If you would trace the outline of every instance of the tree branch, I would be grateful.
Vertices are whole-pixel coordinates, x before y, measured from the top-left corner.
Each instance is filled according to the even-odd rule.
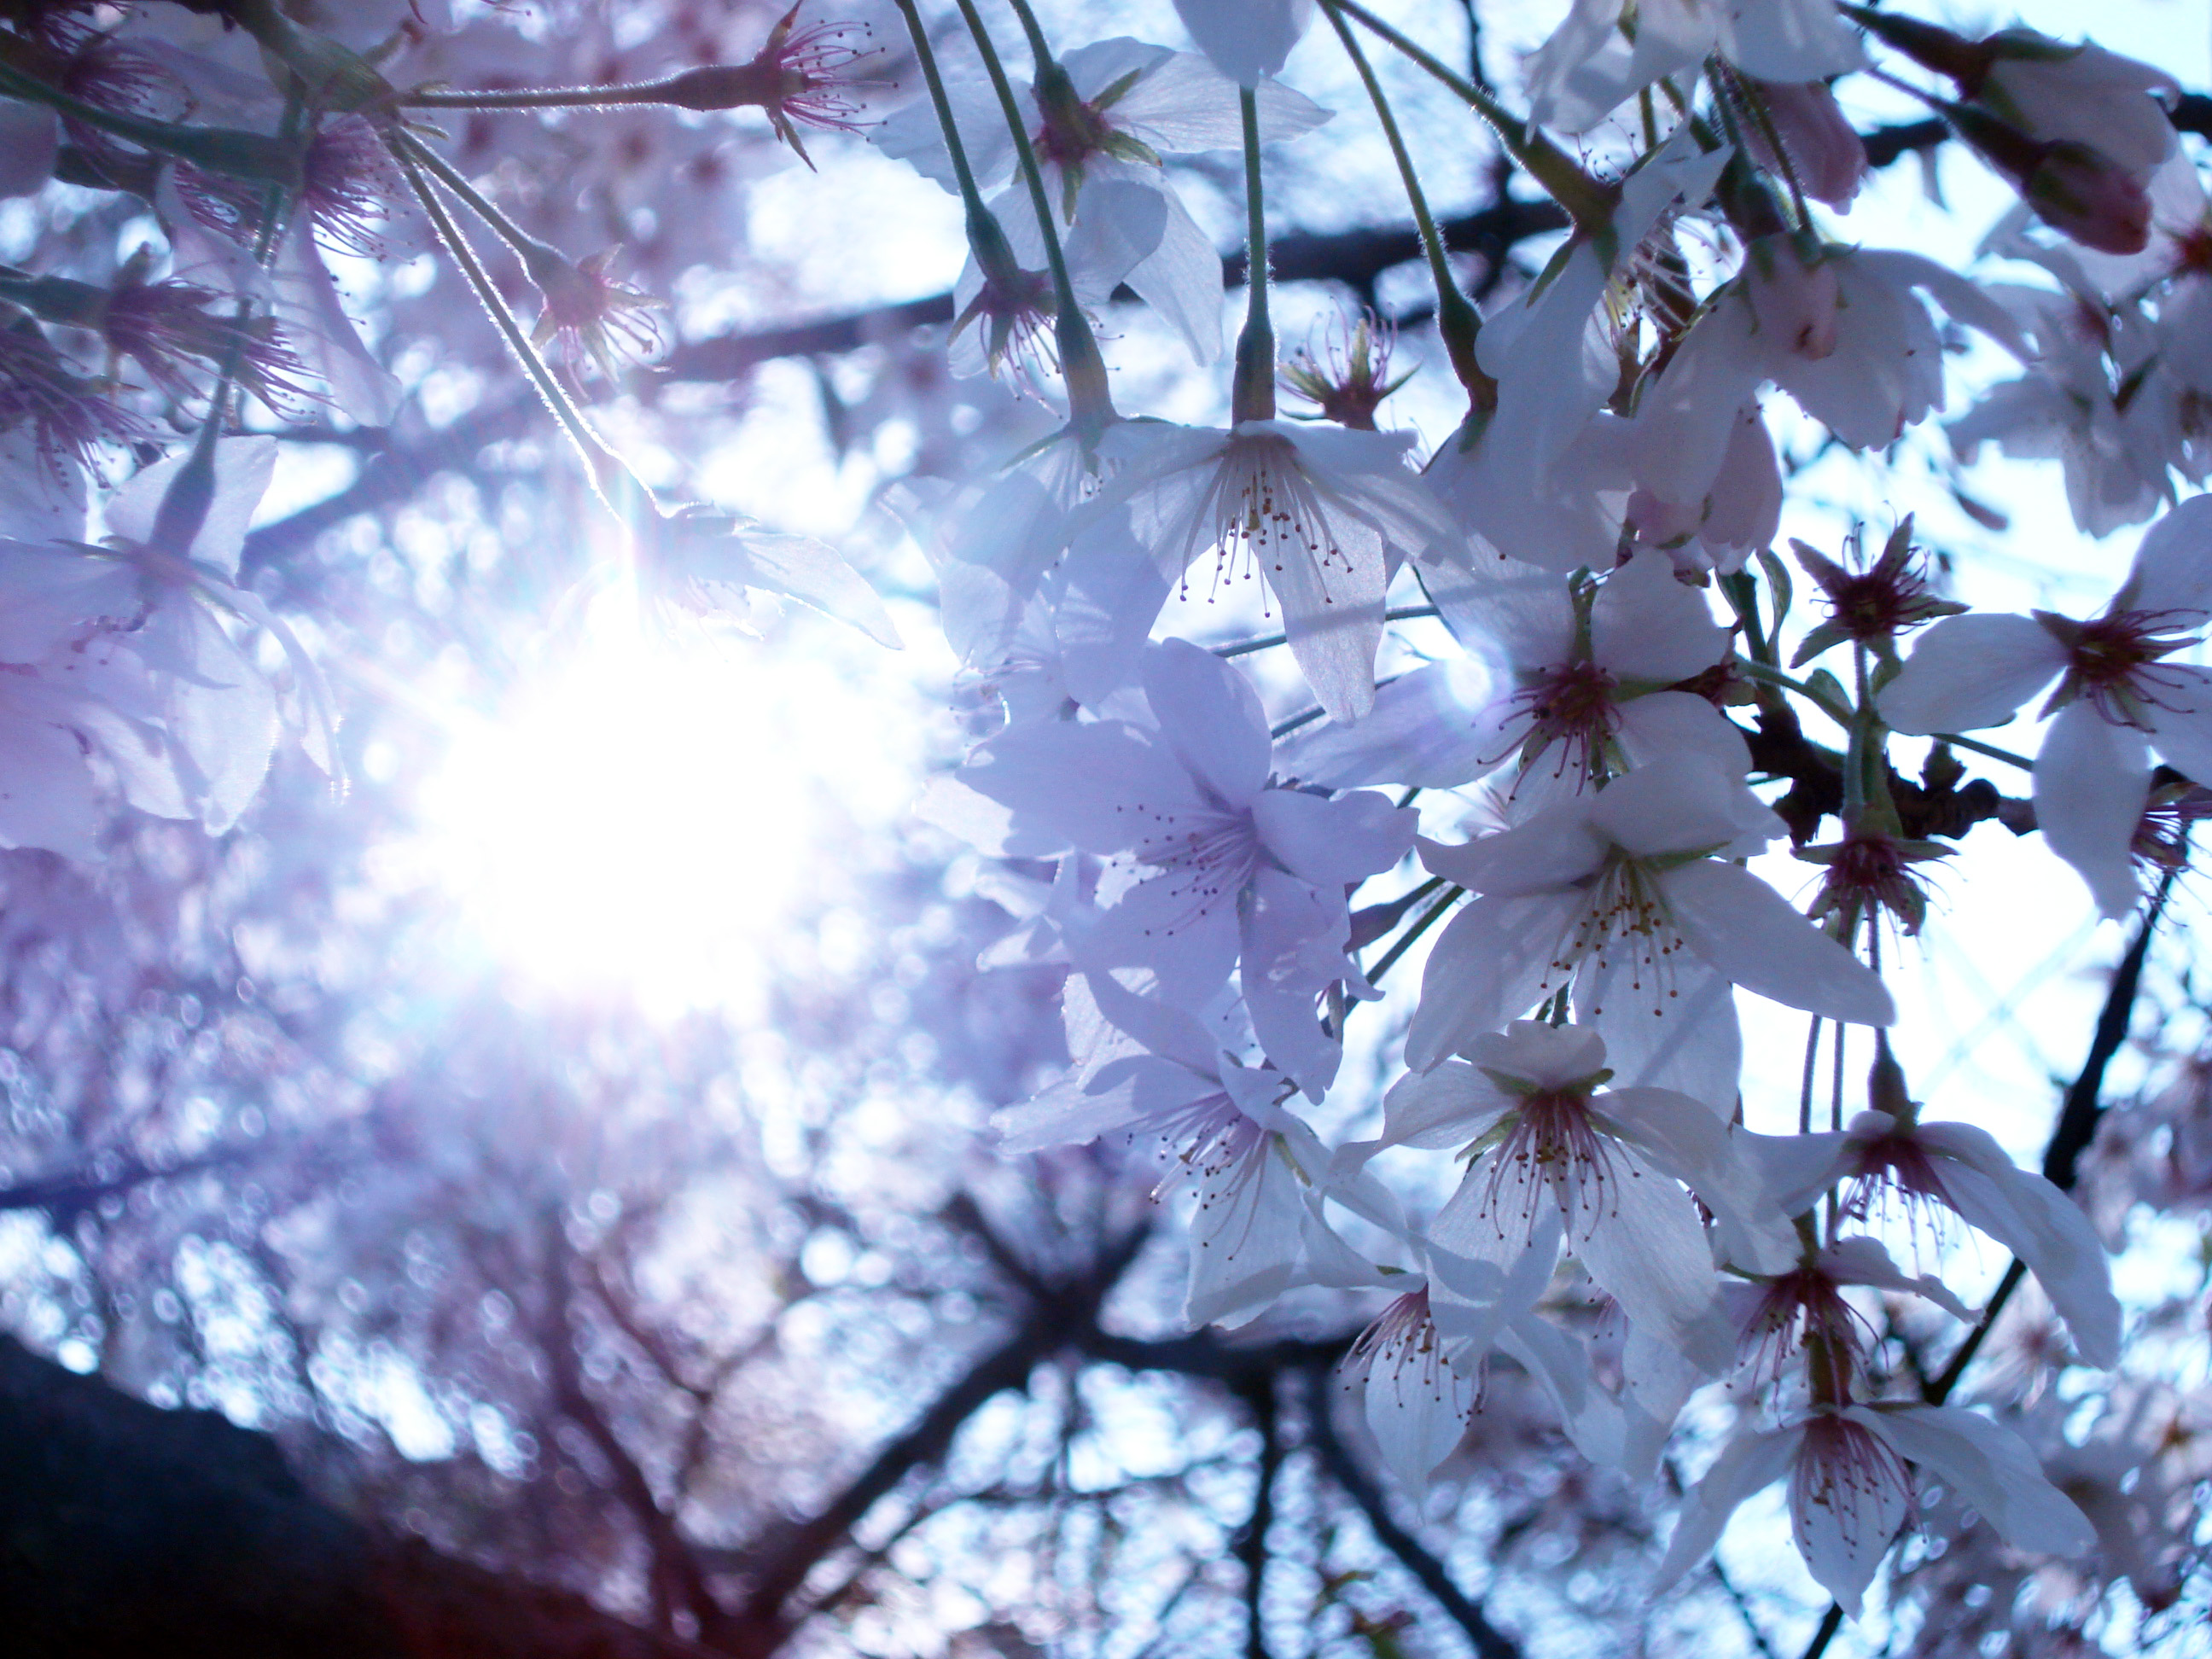
[[[790,1632],[785,1607],[818,1562],[837,1547],[878,1500],[891,1492],[914,1470],[940,1462],[963,1425],[983,1404],[1004,1389],[1024,1388],[1034,1366],[1060,1348],[1080,1341],[1093,1328],[1098,1309],[1134,1259],[1149,1231],[1149,1224],[1114,1242],[1080,1279],[1035,1302],[1012,1334],[975,1361],[909,1428],[886,1444],[854,1480],[786,1534],[753,1571],[744,1607],[758,1644],[739,1650],[753,1659],[772,1651]]]
[[[1328,1396],[1327,1374],[1316,1368],[1310,1371],[1309,1417],[1316,1449],[1325,1471],[1360,1510],[1377,1542],[1396,1558],[1444,1612],[1460,1626],[1482,1659],[1523,1659],[1520,1644],[1490,1622],[1481,1606],[1460,1589],[1443,1562],[1391,1516],[1381,1487],[1352,1455],[1336,1429]]]

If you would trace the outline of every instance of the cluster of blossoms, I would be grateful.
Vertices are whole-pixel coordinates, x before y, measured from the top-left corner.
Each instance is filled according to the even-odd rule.
[[[1898,1012],[1879,965],[1923,920],[1926,872],[1977,820],[2035,826],[2114,919],[2184,858],[2191,787],[2212,776],[2212,673],[2179,659],[2212,620],[2212,506],[2175,491],[2206,476],[2212,216],[2150,69],[2018,31],[1977,40],[1826,0],[1742,5],[1580,0],[1529,63],[1523,115],[1350,0],[1177,0],[1197,52],[1114,37],[1057,56],[1022,0],[1030,75],[1013,78],[971,4],[958,61],[907,0],[879,31],[785,15],[750,61],[588,88],[480,91],[400,75],[410,50],[468,60],[421,8],[386,5],[347,36],[309,29],[270,3],[31,7],[0,36],[0,185],[22,195],[55,180],[143,196],[168,245],[101,286],[0,269],[0,437],[9,471],[0,556],[0,840],[88,856],[106,795],[225,830],[254,794],[287,714],[327,767],[330,726],[313,667],[238,573],[274,445],[227,428],[309,395],[367,424],[390,419],[400,389],[342,309],[330,259],[427,233],[464,274],[609,501],[633,502],[638,568],[660,598],[694,607],[762,588],[894,637],[867,584],[827,547],[648,498],[588,420],[581,376],[653,342],[652,302],[602,246],[572,257],[526,229],[425,135],[424,112],[757,110],[780,136],[855,131],[898,35],[927,92],[865,131],[960,198],[970,256],[955,289],[954,368],[1012,376],[1066,410],[1058,433],[917,512],[954,649],[994,695],[995,726],[927,801],[930,817],[987,854],[1054,866],[999,961],[1062,967],[1070,1066],[1003,1122],[1010,1152],[1121,1133],[1155,1142],[1194,1205],[1187,1317],[1243,1324],[1310,1288],[1389,1299],[1346,1364],[1383,1460],[1416,1492],[1452,1457],[1495,1352],[1538,1380],[1583,1455],[1650,1480],[1692,1400],[1734,1401],[1741,1425],[1686,1498],[1658,1577],[1695,1566],[1742,1499],[1786,1478],[1796,1544],[1814,1578],[1853,1615],[1929,1482],[2018,1552],[2106,1561],[2155,1594],[2118,1544],[2172,1488],[2132,1429],[2071,1438],[2059,1413],[1987,1415],[1899,1374],[1866,1310],[1984,1328],[1992,1317],[1891,1256],[1886,1214],[1972,1228],[2018,1258],[2090,1368],[2118,1363],[2123,1326],[2098,1234],[2069,1196],[1970,1122],[1924,1119],[1880,1034]],[[1970,330],[2021,366],[1952,435],[2062,461],[2083,529],[2154,520],[2113,600],[2097,616],[1972,614],[1942,595],[1906,521],[1873,560],[1795,548],[1828,614],[1785,639],[1784,474],[1768,419],[1784,402],[1848,450],[1877,453],[1946,405],[1946,344]],[[1279,370],[1270,313],[1263,152],[1333,118],[1275,76],[1322,17],[1372,89],[1437,278],[1436,329],[1467,413],[1433,454],[1376,422],[1393,382],[1377,331]],[[1909,86],[2021,195],[1995,243],[2055,280],[1992,291],[1928,258],[1838,235],[1866,161],[1832,87],[1864,71]],[[1458,284],[1365,53],[1400,50],[1481,113],[1571,227],[1542,274],[1481,317]],[[1813,1038],[1872,1059],[1863,1110],[1819,1133],[1745,1097],[1741,990],[1812,1017]],[[1229,421],[1205,428],[1124,416],[1090,315],[1126,285],[1203,366],[1231,358]],[[1222,258],[1176,190],[1170,156],[1243,155],[1249,305],[1232,349],[1221,330]],[[1416,942],[1426,950],[1396,1081],[1373,1103],[1340,1084],[1355,1013]],[[2032,802],[1966,784],[1955,750],[2043,697]],[[200,428],[86,520],[82,471],[154,429],[131,395]],[[1194,602],[1254,595],[1281,637],[1218,650],[1167,635]],[[1244,656],[1279,643],[1312,707],[1274,726]],[[535,330],[511,313],[463,218],[496,239],[538,296]],[[1784,842],[1822,873],[1802,910],[1751,864]],[[1917,782],[1892,764],[1893,733],[1937,740]],[[1405,672],[1394,626],[1419,618],[1436,648]],[[289,659],[289,702],[253,651],[257,629]],[[1278,415],[1278,373],[1322,416]],[[1562,1311],[1578,1296],[1610,1310],[1601,1333]]]
[[[1303,1285],[1393,1297],[1346,1364],[1383,1460],[1417,1495],[1454,1456],[1497,1352],[1540,1382],[1583,1454],[1649,1480],[1692,1397],[1717,1387],[1743,1421],[1686,1501],[1657,1582],[1697,1565],[1744,1498],[1786,1479],[1796,1544],[1812,1575],[1852,1617],[1929,1483],[2028,1555],[2082,1557],[2106,1534],[2056,1424],[1990,1417],[1895,1376],[1867,1310],[1977,1325],[1986,1316],[1891,1256],[1886,1215],[1970,1228],[2016,1255],[2092,1368],[2118,1363],[2122,1321],[2096,1231],[2069,1197],[1971,1122],[1923,1120],[1880,1032],[1897,1014],[1878,963],[1924,919],[1926,869],[2000,799],[1941,748],[1917,784],[1892,766],[1890,733],[1966,739],[2050,690],[2030,818],[2112,918],[2139,908],[2169,777],[2212,776],[2194,733],[2212,714],[2212,679],[2176,659],[2212,621],[2212,504],[2191,499],[2158,519],[2112,606],[2094,618],[1973,614],[1941,595],[1908,520],[1875,559],[1795,550],[1827,614],[1785,647],[1776,590],[1784,483],[1765,410],[1782,397],[1849,448],[1875,453],[1945,405],[1945,331],[1975,330],[2035,377],[2063,370],[2044,320],[2127,291],[2181,315],[2179,272],[2138,206],[2196,182],[2143,67],[2016,32],[1976,42],[1812,0],[1756,10],[1581,4],[1530,63],[1531,125],[1456,83],[1574,222],[1542,278],[1477,319],[1437,250],[1439,327],[1469,412],[1433,456],[1374,426],[1389,375],[1364,326],[1330,372],[1308,356],[1283,377],[1329,419],[1277,419],[1266,280],[1255,276],[1224,428],[1129,420],[1073,371],[1066,429],[932,524],[949,635],[1004,713],[924,811],[988,854],[1056,864],[999,960],[1063,964],[1071,1068],[1004,1121],[1009,1151],[1116,1133],[1159,1146],[1172,1190],[1195,1189],[1187,1317],[1243,1324]],[[1261,274],[1261,150],[1319,119],[1275,75],[1316,9],[1181,3],[1203,58],[1119,40],[1037,60],[1033,88],[952,82],[878,138],[955,189],[1015,176],[984,211],[1004,220],[1043,336],[1096,295],[1126,280],[1207,362],[1211,254],[1188,293],[1164,283],[1180,210],[1140,218],[1136,190],[1167,194],[1158,137],[1246,153]],[[1881,49],[1939,77],[1926,100],[2024,193],[2013,238],[2068,287],[1993,294],[1926,258],[1841,241],[1820,210],[1850,204],[1865,160],[1830,88]],[[1765,1104],[1743,1098],[1739,989],[1804,1012],[1875,1060],[1863,1111],[1826,1133],[1754,1133]],[[1425,966],[1376,1134],[1329,1144],[1361,1111],[1337,1085],[1353,1012],[1425,933]],[[1255,582],[1316,708],[1271,730],[1244,644],[1212,650],[1162,634],[1164,617]],[[1540,129],[1614,143],[1627,104],[1646,132],[1605,179],[1583,172]],[[1786,837],[1822,874],[1808,915],[1748,864]],[[1395,617],[1438,617],[1453,644],[1376,681]],[[1348,46],[1401,39],[1356,5],[1318,2]],[[2140,471],[2145,514],[2193,451],[2172,443]],[[1024,211],[1018,165],[1032,165],[1060,246]],[[1613,1310],[1602,1337],[1561,1314],[1580,1294]],[[2139,366],[2185,354],[2172,328],[2141,337]],[[1455,1154],[1449,1185],[1422,1178],[1413,1152]],[[2004,388],[1960,430],[2000,436]],[[1842,729],[1838,750],[1804,738],[1800,713]]]

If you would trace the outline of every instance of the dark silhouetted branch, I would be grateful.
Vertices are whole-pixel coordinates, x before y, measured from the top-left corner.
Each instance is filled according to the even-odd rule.
[[[1360,1510],[1377,1542],[1398,1559],[1436,1602],[1462,1628],[1482,1659],[1523,1659],[1520,1644],[1490,1622],[1481,1606],[1460,1589],[1443,1562],[1391,1516],[1380,1486],[1353,1456],[1337,1431],[1331,1413],[1326,1371],[1312,1371],[1310,1419],[1315,1448],[1326,1473]]]

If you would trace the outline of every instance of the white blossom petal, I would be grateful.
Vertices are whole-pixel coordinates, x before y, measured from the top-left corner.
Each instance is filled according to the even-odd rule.
[[[2151,778],[2148,744],[2141,732],[2110,722],[2087,699],[2079,699],[2065,707],[2051,723],[2034,766],[2034,796],[2038,824],[2050,849],[2073,866],[2088,885],[2102,915],[2115,919],[2133,911],[2140,897],[2130,856],[2130,845],[2148,800]]]
[[[1742,988],[1789,1006],[1850,1023],[1886,1026],[1896,1018],[1895,1003],[1877,974],[1797,913],[1767,884],[1739,866],[1708,858],[1668,871],[1657,878],[1670,913],[1691,947]]]

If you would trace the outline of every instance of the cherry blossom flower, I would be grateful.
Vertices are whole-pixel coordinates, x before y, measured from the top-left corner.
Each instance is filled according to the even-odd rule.
[[[1298,1275],[1309,1212],[1305,1194],[1327,1159],[1311,1130],[1282,1107],[1293,1085],[1272,1066],[1246,1066],[1228,1049],[1239,1044],[1233,1023],[1216,1021],[1212,1029],[1177,1008],[1131,994],[1107,975],[1072,976],[1063,997],[1073,1064],[1060,1081],[1034,1099],[997,1115],[1004,1150],[1012,1153],[1124,1133],[1158,1137],[1170,1161],[1154,1197],[1188,1188],[1196,1196],[1185,1318],[1191,1325],[1246,1323],[1273,1304]]]
[[[1953,317],[1977,327],[2025,360],[2028,346],[2014,319],[1972,283],[1929,258],[1897,251],[1822,249],[1809,254],[1790,240],[1774,236],[1752,244],[1742,272],[1692,325],[1638,405],[1633,447],[1639,477],[1672,481],[1669,495],[1697,499],[1722,470],[1736,412],[1762,383],[1771,380],[1853,448],[1881,447],[1938,406],[1944,397],[1942,342],[1920,294],[1931,294]]]
[[[1876,1239],[1852,1235],[1808,1253],[1798,1263],[1783,1273],[1753,1275],[1749,1282],[1723,1287],[1742,1334],[1743,1358],[1755,1375],[1779,1381],[1793,1355],[1816,1348],[1838,1380],[1850,1384],[1861,1374],[1867,1340],[1878,1335],[1869,1321],[1850,1304],[1844,1292],[1856,1287],[1921,1296],[1961,1322],[1971,1322],[1973,1314],[1936,1278],[1905,1274]]]
[[[2168,659],[2193,643],[2212,612],[2212,498],[2199,496],[2178,507],[2145,534],[2129,576],[2101,616],[2084,621],[2040,611],[2031,617],[1981,614],[1947,617],[1924,634],[1903,671],[1881,694],[1878,707],[1891,726],[1906,733],[1970,730],[2002,723],[2055,678],[2060,682],[2043,710],[2053,718],[2036,760],[2034,800],[2045,842],[2080,872],[2106,916],[2125,915],[2139,896],[2129,854],[2148,799],[2153,749],[2192,778],[2212,777],[2212,672]]]
[[[702,508],[656,520],[637,539],[641,587],[649,601],[696,617],[738,614],[748,590],[792,598],[863,632],[887,648],[899,648],[902,643],[896,625],[873,587],[836,549],[812,538],[774,532],[742,515]]]
[[[1793,1252],[1778,1218],[1761,1213],[1759,1176],[1737,1151],[1731,1132],[1707,1105],[1662,1089],[1605,1090],[1605,1042],[1587,1028],[1516,1020],[1504,1031],[1474,1037],[1460,1059],[1403,1079],[1386,1097],[1382,1138],[1362,1146],[1466,1147],[1472,1155],[1465,1176],[1430,1229],[1436,1243],[1462,1255],[1509,1268],[1537,1243],[1542,1215],[1556,1212],[1566,1246],[1630,1319],[1711,1375],[1724,1368],[1733,1356],[1733,1338],[1721,1317],[1712,1252],[1686,1182],[1721,1221],[1724,1249],[1750,1267],[1778,1267]]]
[[[1146,653],[1144,684],[1153,726],[1119,720],[1033,722],[986,743],[960,775],[959,786],[998,805],[1006,815],[995,850],[1049,855],[1069,847],[1121,860],[1117,892],[1068,942],[1078,962],[1093,969],[1130,967],[1150,970],[1171,1001],[1188,1007],[1204,1003],[1240,965],[1243,999],[1265,1053],[1316,1100],[1335,1073],[1340,1048],[1316,1021],[1314,1000],[1331,983],[1364,986],[1344,952],[1350,931],[1346,885],[1393,866],[1411,847],[1414,818],[1365,791],[1334,798],[1268,786],[1271,751],[1264,714],[1248,682],[1225,662],[1184,641],[1170,640]],[[976,815],[953,799],[945,808],[948,821],[973,826]]]
[[[1071,274],[1105,295],[1124,282],[1179,331],[1198,361],[1210,363],[1221,351],[1221,261],[1210,236],[1194,220],[1164,171],[1164,157],[1237,149],[1242,142],[1237,88],[1201,57],[1121,36],[1076,48],[1038,85],[1012,82],[1015,96],[1038,112],[1030,142],[1058,223],[1088,234],[1066,241]],[[974,177],[983,190],[1016,183],[990,202],[1026,264],[1042,264],[1042,246],[1030,197],[1017,178],[1018,157],[994,89],[979,82],[955,82],[945,89]],[[908,161],[950,191],[958,187],[933,108],[918,104],[890,117],[871,137],[885,153]],[[1322,125],[1330,114],[1290,88],[1263,80],[1255,94],[1263,142],[1284,142]]]
[[[2095,148],[2121,166],[2145,177],[2176,150],[2178,140],[2163,101],[2179,96],[2179,88],[2171,74],[2091,43],[2063,43],[2022,27],[1999,32],[1981,44],[1990,58],[1973,93],[1978,103],[2033,137],[2048,143],[2070,142]]]
[[[1340,320],[1331,324],[1328,338],[1318,353],[1310,344],[1292,354],[1278,374],[1281,388],[1314,404],[1322,418],[1352,429],[1376,431],[1376,416],[1381,404],[1412,378],[1413,369],[1393,380],[1389,368],[1396,341],[1396,328],[1368,313],[1346,330]]]
[[[45,468],[56,476],[67,463],[91,466],[103,447],[133,438],[146,429],[137,417],[114,404],[70,366],[33,321],[21,316],[0,328],[0,432],[18,428],[27,432]]]
[[[887,62],[869,23],[854,20],[799,21],[806,0],[799,0],[775,23],[757,56],[744,64],[702,67],[677,76],[665,91],[667,102],[703,112],[751,106],[762,109],[775,133],[811,169],[813,165],[799,137],[799,127],[855,134],[866,129],[864,92],[877,83],[869,78]]]
[[[1844,1209],[1854,1216],[1871,1213],[1893,1196],[1918,1211],[1949,1211],[2013,1251],[2033,1274],[2074,1334],[2075,1344],[2088,1364],[2109,1367],[2118,1359],[2121,1320],[2102,1248],[2081,1209],[2045,1177],[2020,1170],[1986,1130],[1963,1122],[1928,1122],[1872,1110],[1857,1114],[1844,1131],[1788,1137],[1752,1136],[1748,1147],[1765,1166],[1774,1200],[1789,1214],[1801,1213],[1838,1182],[1850,1182]]]
[[[1814,1578],[1855,1619],[1875,1574],[1911,1512],[1916,1492],[1909,1464],[1921,1464],[1974,1507],[2006,1541],[2024,1551],[2066,1557],[2093,1548],[2095,1534],[2079,1508],[2045,1478],[2033,1450],[2012,1431],[1963,1407],[1847,1405],[1820,1407],[1781,1430],[1746,1433],[1731,1442],[1687,1497],[1655,1579],[1655,1590],[1671,1584],[1710,1553],[1736,1506],[1786,1474],[1794,1540]]]
[[[532,282],[538,287],[544,306],[531,336],[536,346],[556,345],[571,367],[587,357],[610,382],[619,380],[623,362],[641,361],[660,347],[660,334],[652,313],[666,308],[661,301],[612,278],[609,270],[619,250],[611,247],[574,263],[542,243],[526,251],[526,260]]]
[[[1743,738],[1704,696],[1669,689],[1714,666],[1729,653],[1729,635],[1713,622],[1703,593],[1679,581],[1666,555],[1645,550],[1600,581],[1577,586],[1553,574],[1498,558],[1431,574],[1426,584],[1445,619],[1473,649],[1503,656],[1494,673],[1485,665],[1446,660],[1415,669],[1378,690],[1373,711],[1353,726],[1325,725],[1285,747],[1285,769],[1334,788],[1388,781],[1424,787],[1457,787],[1514,761],[1524,775],[1545,769],[1584,789],[1637,763],[1680,750],[1703,753],[1741,775],[1750,764]]]
[[[1680,210],[1694,210],[1708,198],[1726,156],[1700,152],[1685,131],[1648,155],[1620,184],[1619,204],[1604,234],[1579,235],[1532,285],[1490,313],[1477,342],[1478,362],[1498,383],[1496,408],[1471,413],[1458,434],[1440,447],[1427,471],[1440,500],[1464,528],[1495,552],[1559,573],[1611,568],[1635,477],[1623,439],[1626,424],[1604,410],[1620,382],[1620,361],[1607,297],[1635,270],[1639,253]]]
[[[1476,1404],[1477,1385],[1464,1360],[1455,1361],[1432,1315],[1429,1287],[1425,1282],[1397,1297],[1354,1340],[1340,1368],[1345,1388],[1359,1395],[1362,1411],[1387,1467],[1418,1504],[1425,1497],[1431,1477],[1457,1446]]]
[[[1792,667],[1801,666],[1832,647],[1849,641],[1865,645],[1886,659],[1893,659],[1894,640],[1905,631],[1937,618],[1962,613],[1967,606],[1936,598],[1916,562],[1911,516],[1907,514],[1885,544],[1882,552],[1871,564],[1856,571],[1839,565],[1800,539],[1790,543],[1801,563],[1819,586],[1830,614],[1808,634],[1791,659]],[[1856,558],[1857,536],[1856,530],[1850,542],[1853,557]]]
[[[1102,490],[1092,514],[1126,508],[1135,540],[1171,579],[1209,551],[1216,556],[1210,589],[1257,578],[1280,606],[1290,648],[1323,708],[1339,720],[1356,720],[1372,706],[1374,670],[1394,556],[1452,560],[1457,538],[1421,479],[1407,470],[1404,437],[1282,421],[1248,421],[1227,430],[1127,422],[1108,434],[1100,449],[1118,471]]]
[[[134,605],[119,614],[138,655],[164,678],[166,717],[192,811],[213,834],[229,829],[258,792],[284,721],[276,694],[223,624],[225,614],[267,630],[282,644],[295,672],[301,709],[295,723],[305,751],[326,772],[336,773],[334,707],[319,668],[287,625],[237,578],[247,526],[268,486],[276,460],[276,440],[258,437],[222,440],[215,445],[205,503],[183,545],[175,544],[171,495],[195,463],[191,455],[177,455],[137,473],[106,505],[109,540],[133,589]]]
[[[1540,809],[1518,826],[1455,847],[1423,840],[1420,854],[1428,868],[1481,896],[1455,915],[1431,951],[1407,1041],[1407,1063],[1423,1070],[1571,982],[1577,972],[1627,968],[1630,994],[1662,1014],[1678,992],[1678,969],[1699,962],[1744,988],[1831,1018],[1887,1026],[1895,1010],[1877,975],[1798,915],[1775,891],[1729,859],[1759,850],[1782,826],[1742,784],[1705,756],[1677,752],[1632,770],[1596,793]]]
[[[1717,0],[1646,0],[1631,14],[1625,0],[1575,0],[1567,18],[1532,58],[1528,70],[1534,119],[1575,133],[1590,130],[1641,88],[1717,53],[1752,77],[1769,82],[1814,82],[1858,67],[1863,55],[1831,0],[1776,0],[1753,6],[1724,4]]]
[[[1849,210],[1869,166],[1864,142],[1838,106],[1831,88],[1823,82],[1748,82],[1765,115],[1765,124],[1753,123],[1744,137],[1764,166],[1790,175],[1808,197],[1844,211]],[[1774,153],[1766,130],[1770,125],[1779,152]]]

